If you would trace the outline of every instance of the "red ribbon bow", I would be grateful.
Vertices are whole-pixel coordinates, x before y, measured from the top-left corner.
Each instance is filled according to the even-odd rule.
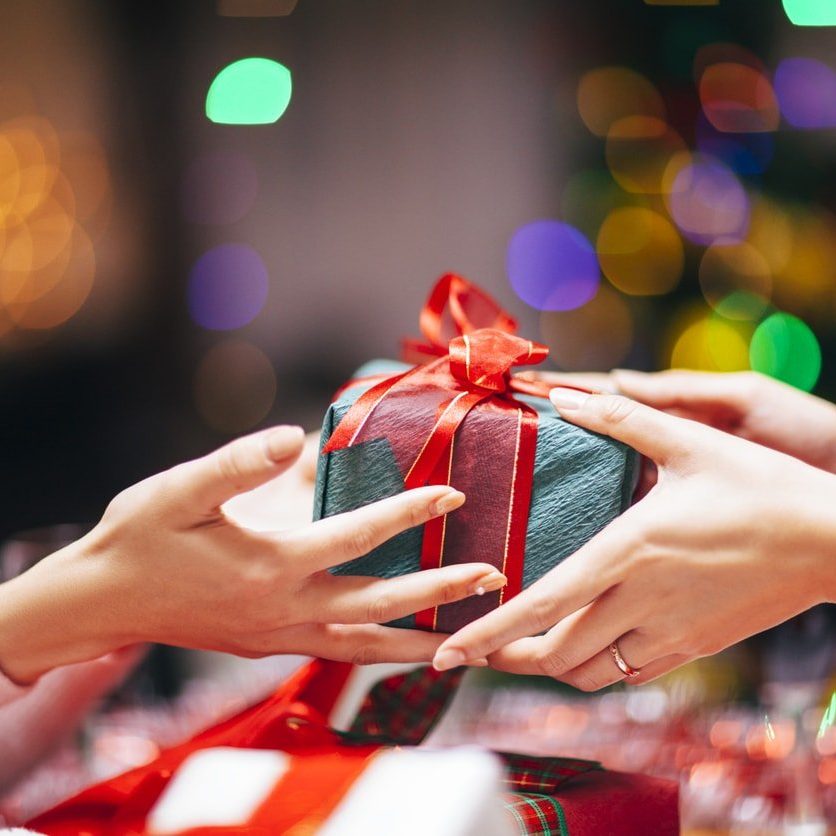
[[[467,503],[453,515],[432,520],[424,528],[421,563],[423,569],[465,562],[488,562],[506,574],[509,583],[502,591],[420,612],[415,618],[418,627],[450,632],[484,614],[521,591],[525,542],[532,485],[538,421],[536,410],[512,396],[513,391],[544,395],[548,388],[511,377],[513,367],[541,363],[548,355],[548,347],[516,336],[516,321],[482,290],[461,277],[448,273],[437,282],[420,316],[420,326],[428,343],[406,342],[406,357],[423,361],[410,370],[381,379],[358,398],[336,428],[322,452],[328,453],[381,437],[388,439],[403,474],[406,489],[429,484],[450,484],[467,494]]]

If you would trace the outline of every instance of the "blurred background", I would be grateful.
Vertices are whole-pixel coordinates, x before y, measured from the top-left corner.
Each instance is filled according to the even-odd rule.
[[[35,541],[61,541],[63,524],[91,524],[119,489],[258,426],[290,421],[316,428],[334,390],[367,358],[396,355],[401,337],[416,334],[418,313],[433,279],[451,269],[481,284],[520,320],[521,333],[549,344],[553,368],[575,370],[691,368],[728,371],[753,368],[833,400],[836,387],[836,7],[831,0],[401,0],[158,0],[4,0],[0,16],[0,541],[27,542],[21,531],[47,528]],[[759,700],[765,681],[819,682],[806,707],[822,705],[834,667],[833,614],[820,609],[738,651],[734,661],[698,674],[707,694],[719,680],[722,698]],[[181,689],[183,661],[159,651],[144,671],[146,694],[170,698]],[[827,770],[827,786],[836,786],[836,737]]]

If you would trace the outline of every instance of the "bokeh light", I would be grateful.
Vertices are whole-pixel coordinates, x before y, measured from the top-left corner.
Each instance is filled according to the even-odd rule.
[[[653,117],[630,116],[614,122],[607,135],[606,146],[606,161],[615,180],[628,192],[659,194],[665,189],[663,180],[666,169],[672,158],[685,152],[686,146],[680,135],[663,121]]]
[[[791,219],[787,211],[773,199],[762,194],[756,194],[751,202],[750,225],[746,239],[765,259],[774,275],[784,270],[790,258],[793,244],[793,232]]]
[[[771,315],[758,326],[752,337],[750,347],[750,362],[753,369],[783,381],[806,391],[812,390],[820,376],[822,359],[821,349],[814,333],[801,319],[779,311]]]
[[[739,175],[756,175],[764,172],[774,157],[774,142],[773,135],[767,132],[757,133],[742,133],[730,134],[717,130],[701,112],[697,120],[696,135],[696,147],[698,151],[721,161]]]
[[[623,363],[631,348],[634,336],[633,316],[626,299],[609,287],[601,286],[594,298],[584,306],[576,310],[563,312],[543,312],[540,322],[542,340],[550,349],[550,359],[562,369],[568,371],[607,371]]]
[[[793,24],[801,26],[836,26],[836,4],[831,0],[783,0],[784,9],[789,19]]]
[[[775,88],[784,118],[794,127],[804,129],[831,128],[836,127],[836,71],[822,62],[809,58],[794,57],[782,60],[776,69],[774,80]]]
[[[190,164],[184,175],[181,192],[181,205],[184,217],[193,223],[215,225],[232,224],[243,218],[252,207],[258,191],[258,180],[255,167],[250,159],[240,152],[229,150],[218,150],[202,154]]]
[[[194,400],[197,410],[206,424],[221,433],[234,434],[252,429],[267,416],[274,403],[276,395],[276,376],[270,360],[260,348],[244,340],[230,339],[219,343],[208,350],[196,370],[193,383]]]
[[[672,368],[681,368],[720,372],[742,371],[749,368],[749,340],[752,329],[748,323],[734,322],[703,308],[697,308],[687,312],[674,323],[669,338],[668,366]]]
[[[58,134],[47,120],[35,114],[10,118],[0,124],[0,335],[17,329],[43,331],[63,324],[78,312],[90,294],[95,279],[96,257],[89,229],[101,233],[108,223],[111,193],[109,172],[103,149],[93,136],[82,133]]]
[[[740,240],[746,235],[749,223],[749,201],[741,183],[729,167],[709,156],[697,154],[690,158],[686,155],[679,155],[672,159],[665,174],[666,200],[671,215],[678,227],[688,239],[697,244],[708,245],[721,238]]]
[[[598,68],[587,72],[580,80],[577,93],[577,102],[580,115],[587,128],[595,135],[605,138],[614,122],[629,116],[644,116],[662,120],[666,118],[665,105],[656,87],[642,75],[625,67],[612,66]]]
[[[568,224],[553,220],[540,220],[525,225],[516,231],[510,241],[507,253],[507,272],[511,286],[522,300],[538,310],[570,310],[580,307],[593,298],[599,286],[600,276],[597,260],[591,243],[576,229]]]
[[[836,216],[820,207],[795,205],[791,212],[791,244],[786,262],[782,269],[775,271],[773,300],[779,308],[818,322],[829,323],[836,315],[836,233]]]
[[[714,41],[701,45],[696,51],[693,58],[692,74],[694,79],[698,84],[703,75],[708,68],[714,65],[727,63],[740,65],[751,68],[761,74],[766,75],[766,67],[764,63],[755,53],[739,44],[725,41]]]
[[[193,320],[205,328],[215,330],[228,330],[241,327],[252,321],[262,309],[267,298],[268,288],[268,273],[263,261],[253,248],[243,244],[222,244],[211,249],[198,259],[190,273],[188,289],[188,307]]]
[[[699,80],[699,93],[703,111],[711,124],[720,131],[731,133],[753,133],[776,130],[781,122],[778,102],[771,84],[765,74],[750,66],[732,62],[722,62],[706,67]]]
[[[292,84],[290,71],[283,65],[273,60],[259,57],[251,57],[238,60],[222,69],[211,83],[206,99],[206,115],[210,121],[223,124],[250,125],[274,123],[283,115],[291,100]]]
[[[772,274],[766,259],[752,245],[745,242],[726,244],[721,242],[706,249],[701,260],[699,270],[699,282],[706,301],[719,313],[728,319],[754,320],[766,310],[771,296],[772,284]]]
[[[627,192],[618,185],[608,170],[583,170],[574,174],[568,179],[562,194],[561,203],[561,215],[565,220],[591,239],[596,236],[602,223],[609,213],[616,208],[646,204],[647,200],[642,196]]]
[[[682,241],[677,231],[666,218],[651,210],[637,207],[615,209],[602,224],[597,239],[597,251],[602,272],[616,288],[630,295],[654,295],[667,293],[675,287],[681,278],[684,262],[684,251]]]

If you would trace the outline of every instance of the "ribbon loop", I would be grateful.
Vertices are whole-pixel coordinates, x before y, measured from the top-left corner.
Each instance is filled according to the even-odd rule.
[[[472,333],[456,337],[449,343],[449,361],[451,374],[469,389],[473,387],[498,393],[506,391],[509,387],[511,369],[516,366],[539,364],[548,356],[548,347],[496,329],[480,329]]]

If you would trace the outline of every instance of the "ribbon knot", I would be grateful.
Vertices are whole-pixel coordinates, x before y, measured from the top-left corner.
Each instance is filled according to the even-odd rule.
[[[495,328],[484,328],[452,338],[449,343],[449,362],[451,375],[468,388],[475,388],[501,394],[509,389],[512,367],[538,364],[548,356],[548,347]]]

